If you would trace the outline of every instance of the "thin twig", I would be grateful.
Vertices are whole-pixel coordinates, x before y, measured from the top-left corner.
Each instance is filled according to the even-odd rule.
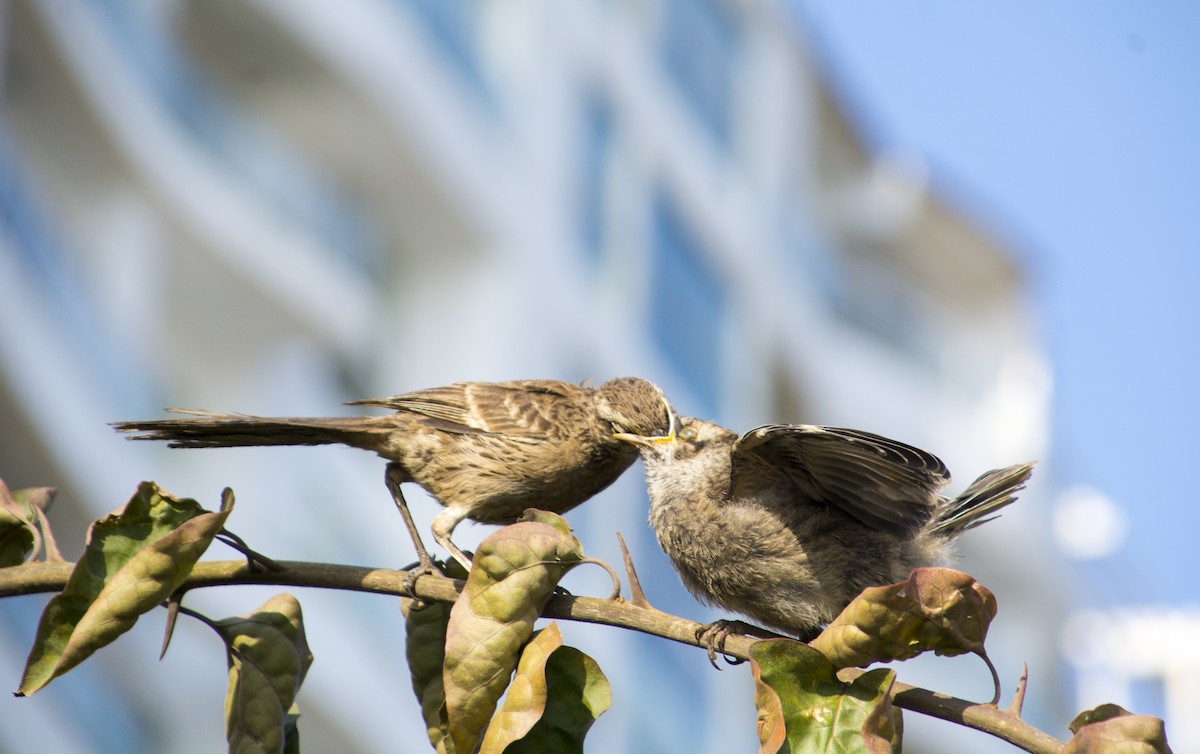
[[[276,571],[281,568],[274,560],[252,549],[241,537],[226,529],[222,528],[215,538],[246,556],[249,567],[255,570]]]
[[[225,640],[224,634],[221,631],[217,623],[202,613],[180,605],[177,612],[196,619],[210,628]]]

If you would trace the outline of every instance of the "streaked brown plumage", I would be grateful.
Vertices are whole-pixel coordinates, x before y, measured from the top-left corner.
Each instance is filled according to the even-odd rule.
[[[772,629],[807,639],[866,587],[904,581],[911,569],[946,561],[953,541],[961,532],[985,522],[990,514],[1011,502],[1030,476],[1032,462],[985,473],[953,500],[937,494],[951,478],[944,464],[933,454],[871,433],[810,425],[767,425],[740,435],[710,422],[673,416],[668,434],[657,436],[616,435],[638,446],[644,460],[650,499],[650,525],[687,588],[701,601],[740,613]]]
[[[639,378],[618,378],[592,388],[559,381],[464,382],[385,398],[351,402],[394,410],[387,416],[334,418],[273,418],[173,409],[192,418],[118,422],[113,425],[120,432],[134,433],[130,439],[167,441],[171,447],[197,448],[210,447],[342,444],[369,450],[390,461],[387,478],[409,525],[425,566],[427,557],[409,517],[397,485],[407,481],[421,485],[446,508],[431,523],[435,540],[469,568],[469,561],[449,537],[462,518],[496,524],[512,523],[530,506],[561,513],[570,510],[612,483],[638,457],[635,448],[612,437],[622,431],[653,435],[667,431],[666,399],[655,385]]]

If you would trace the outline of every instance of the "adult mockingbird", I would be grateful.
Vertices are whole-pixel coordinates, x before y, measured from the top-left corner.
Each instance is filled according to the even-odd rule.
[[[116,422],[112,426],[138,440],[165,440],[172,447],[194,448],[248,446],[341,444],[373,451],[389,461],[386,480],[414,541],[423,569],[432,564],[408,511],[399,484],[414,481],[446,507],[431,523],[434,539],[468,569],[471,562],[449,537],[463,518],[502,525],[516,521],[527,507],[535,507],[559,513],[570,510],[611,484],[638,457],[635,448],[615,438],[613,433],[660,434],[668,430],[668,404],[657,386],[639,378],[617,378],[593,388],[559,381],[462,382],[390,397],[350,402],[393,409],[392,415],[337,418],[276,418],[171,409],[190,418]]]

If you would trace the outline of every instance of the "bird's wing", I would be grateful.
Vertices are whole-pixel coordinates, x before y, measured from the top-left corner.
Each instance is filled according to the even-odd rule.
[[[353,405],[369,405],[385,407],[422,418],[425,423],[446,431],[465,433],[486,433],[538,440],[557,438],[570,412],[578,409],[580,400],[576,394],[585,389],[566,383],[550,380],[528,380],[493,383],[483,382],[463,382],[384,398],[353,401]]]
[[[734,496],[754,483],[752,477],[766,466],[786,476],[806,499],[835,506],[866,525],[878,530],[906,534],[914,532],[928,521],[937,503],[938,493],[949,481],[951,475],[941,460],[932,454],[900,442],[863,431],[811,425],[766,425],[748,432],[739,439],[733,450]]]

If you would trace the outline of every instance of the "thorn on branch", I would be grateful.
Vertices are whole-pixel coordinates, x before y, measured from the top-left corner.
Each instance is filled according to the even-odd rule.
[[[159,657],[160,661],[164,658],[171,640],[181,606],[183,596],[184,592],[178,591],[169,596],[165,606],[168,612],[165,626],[164,635]]]
[[[648,601],[642,588],[630,555],[625,542],[620,532],[616,532],[623,559],[631,592],[631,603],[639,607],[648,609],[652,609],[651,605]]]
[[[1011,703],[1009,707],[1009,712],[1018,718],[1021,718],[1028,680],[1028,663],[1023,663],[1022,671]]]

